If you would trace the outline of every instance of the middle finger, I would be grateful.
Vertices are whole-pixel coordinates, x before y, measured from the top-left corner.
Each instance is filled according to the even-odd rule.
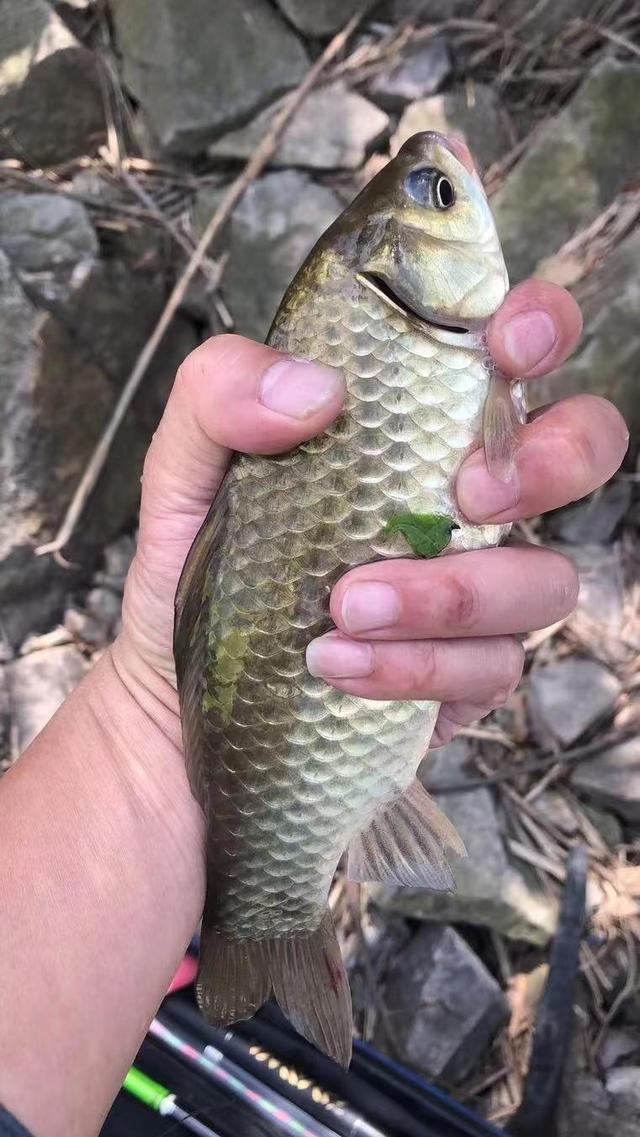
[[[331,615],[340,632],[355,638],[405,640],[517,634],[543,627],[565,617],[572,611],[577,599],[578,582],[574,567],[564,556],[551,550],[531,547],[507,547],[502,549],[474,551],[431,560],[393,559],[371,563],[352,570],[339,580],[331,594]]]

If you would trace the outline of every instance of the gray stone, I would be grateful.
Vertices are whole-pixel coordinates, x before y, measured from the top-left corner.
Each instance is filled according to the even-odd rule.
[[[64,612],[64,626],[74,643],[86,649],[95,650],[104,648],[109,641],[108,631],[104,624],[89,613],[80,609],[71,607]]]
[[[572,1078],[565,1078],[564,1091],[561,1099],[558,1137],[637,1137],[638,1129],[636,1121],[623,1119],[613,1113],[611,1099],[602,1083],[590,1074],[580,1073]]]
[[[273,167],[294,166],[321,169],[341,168],[354,169],[362,165],[369,147],[386,132],[389,123],[388,116],[378,107],[360,95],[348,89],[344,83],[338,82],[311,93],[305,100],[284,133],[270,163]],[[280,102],[262,112],[247,126],[223,136],[207,149],[211,158],[244,159],[251,155],[268,129],[281,106]]]
[[[614,402],[624,417],[636,442],[640,431],[640,401],[638,397],[636,377],[640,370],[640,275],[637,270],[640,259],[640,231],[636,230],[617,246],[601,264],[572,291],[584,315],[584,331],[576,352],[550,379],[538,380],[526,386],[534,406],[577,393],[587,392],[606,396]],[[631,105],[628,113],[634,113]]]
[[[67,645],[33,652],[6,664],[6,675],[8,681],[16,756],[26,748],[47,723],[64,700],[82,678],[87,669],[86,661],[74,645]]]
[[[455,1083],[462,1080],[488,1047],[495,1033],[506,1017],[506,1001],[498,984],[462,937],[452,927],[424,927],[418,931],[407,947],[400,951],[388,973],[385,986],[385,1003],[394,1035],[402,1050],[402,1056],[411,1066],[432,1077],[440,1077]]]
[[[82,46],[45,0],[0,0],[0,149],[3,155],[19,159],[32,166],[57,164],[84,153],[95,151],[104,134],[104,107],[96,61],[92,54]]]
[[[0,773],[12,762],[11,744],[11,726],[10,697],[7,672],[5,666],[0,666]]]
[[[342,28],[351,17],[358,12],[364,12],[373,6],[376,0],[276,0],[278,6],[289,21],[303,33],[313,36],[325,36]]]
[[[632,495],[631,482],[624,478],[615,478],[586,500],[557,511],[547,517],[547,527],[552,537],[572,544],[605,543],[611,540],[630,507]]]
[[[96,572],[94,579],[96,584],[111,590],[122,593],[131,562],[135,554],[136,544],[134,538],[128,535],[122,535],[105,547],[103,552],[104,558],[104,568]]]
[[[113,627],[120,616],[122,605],[122,597],[115,592],[102,586],[91,589],[86,598],[86,608],[89,613],[109,630]]]
[[[59,568],[50,557],[34,558],[32,547],[52,537],[89,458],[106,425],[122,385],[155,324],[164,302],[164,288],[156,273],[112,260],[103,262],[94,257],[82,206],[66,212],[61,226],[40,224],[54,210],[50,195],[33,195],[31,213],[14,200],[6,210],[0,238],[0,395],[5,416],[12,426],[0,437],[0,614],[6,634],[15,645],[31,630],[44,630],[63,606],[66,593],[78,585],[78,571]],[[192,328],[180,317],[168,334],[145,385],[116,438],[110,460],[78,529],[78,540],[67,550],[71,559],[88,562],[87,553],[123,527],[137,507],[142,458],[155,425],[173,372],[196,341]],[[7,223],[10,215],[22,225],[18,239]],[[73,268],[72,252],[75,247],[80,257]],[[5,242],[13,260],[1,249]],[[36,231],[28,230],[30,216]]]
[[[439,37],[423,43],[417,42],[413,48],[403,53],[397,61],[393,62],[378,74],[369,84],[369,92],[372,98],[390,110],[401,110],[405,103],[425,98],[437,93],[452,72],[452,61],[449,45],[445,37]]]
[[[571,785],[576,792],[611,809],[625,820],[636,823],[640,821],[640,739],[632,738],[614,746],[600,754],[579,763],[571,775]]]
[[[493,795],[490,789],[482,787],[459,793],[439,793],[440,786],[462,782],[477,775],[466,770],[470,749],[464,738],[431,753],[421,768],[421,777],[462,837],[467,850],[467,857],[448,856],[455,876],[456,888],[454,893],[437,893],[422,889],[386,889],[381,886],[371,886],[373,898],[380,904],[412,918],[441,922],[466,923],[489,927],[510,938],[537,944],[546,944],[555,927],[558,909],[546,896],[532,885],[509,861],[503,843]]]
[[[44,306],[65,300],[83,280],[95,262],[98,252],[97,238],[84,207],[78,202],[53,193],[8,192],[0,195],[0,245],[13,265],[24,292],[37,304]]]
[[[113,0],[112,9],[118,45],[123,59],[123,80],[140,104],[152,130],[165,150],[184,156],[198,154],[226,128],[240,124],[253,113],[301,80],[307,69],[306,53],[294,33],[290,31],[268,0],[245,0],[241,3],[211,3],[207,0],[126,0]]]
[[[615,851],[624,839],[623,828],[620,821],[613,812],[582,802],[582,808],[585,815],[599,833],[605,843],[611,850]]]
[[[416,132],[431,130],[462,135],[465,139],[479,170],[483,171],[508,151],[511,144],[506,117],[498,96],[492,88],[480,83],[473,83],[470,88],[458,87],[448,92],[417,101],[407,106],[391,142],[391,154],[395,155],[404,142]]]
[[[620,1066],[610,1071],[607,1076],[606,1083],[607,1090],[613,1100],[614,1111],[630,1119],[633,1117],[640,1122],[640,1066]]]
[[[316,241],[341,210],[339,199],[328,189],[315,184],[304,174],[292,170],[269,174],[252,184],[235,211],[223,243],[231,255],[222,280],[222,292],[235,322],[236,330],[257,340],[264,339],[286,288]],[[198,196],[195,211],[196,226],[203,227],[219,199],[218,193],[204,190]]]
[[[567,106],[535,135],[523,156],[491,201],[511,279],[515,282],[530,274],[541,259],[553,253],[590,220],[637,175],[637,107],[640,100],[640,66],[609,59],[595,67]]]
[[[544,743],[553,740],[567,747],[577,741],[586,731],[611,713],[621,690],[620,683],[608,668],[593,660],[570,658],[542,667],[536,667],[530,672],[528,695],[528,711],[534,733]]]
[[[637,1031],[619,1028],[613,1028],[608,1031],[600,1048],[599,1056],[603,1069],[608,1070],[617,1065],[620,1060],[640,1051],[640,1036]]]
[[[573,563],[579,575],[579,593],[577,607],[567,624],[580,642],[595,656],[614,663],[627,657],[630,651],[622,639],[624,611],[624,575],[620,551],[617,546],[586,545],[555,545],[556,549],[568,557]]]
[[[406,19],[416,20],[416,24],[441,22],[443,18],[443,7],[442,0],[387,0],[375,12],[376,17],[394,24]],[[477,0],[448,0],[446,7],[446,14],[447,18],[456,17],[474,16],[477,11]]]
[[[558,790],[548,789],[538,796],[533,804],[534,811],[543,815],[545,819],[562,832],[568,835],[574,835],[578,830],[578,822],[574,812],[565,797]]]

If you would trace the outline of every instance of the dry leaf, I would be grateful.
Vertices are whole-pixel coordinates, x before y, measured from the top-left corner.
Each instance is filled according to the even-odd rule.
[[[548,974],[548,964],[542,963],[532,971],[528,973],[518,973],[510,980],[507,996],[511,1014],[507,1032],[509,1038],[513,1040],[528,1030],[533,1024],[537,1008],[545,988]]]

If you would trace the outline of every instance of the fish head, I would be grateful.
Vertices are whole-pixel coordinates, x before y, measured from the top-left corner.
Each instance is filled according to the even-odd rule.
[[[370,182],[341,217],[338,226],[341,235],[343,256],[358,278],[408,315],[442,328],[460,331],[479,331],[502,302],[508,289],[507,273],[495,225],[486,196],[465,144],[434,132],[421,132],[411,137],[381,172]]]

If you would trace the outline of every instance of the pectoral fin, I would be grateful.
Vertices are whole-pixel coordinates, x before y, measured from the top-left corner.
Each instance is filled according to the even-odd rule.
[[[508,482],[514,474],[518,429],[523,420],[510,383],[502,375],[497,374],[491,377],[484,409],[483,424],[484,447],[487,465],[490,474],[499,481]]]
[[[444,848],[461,855],[465,854],[464,846],[455,829],[417,779],[403,795],[386,804],[376,813],[366,829],[354,839],[349,847],[347,873],[350,879],[360,881],[373,881],[413,887],[426,887],[440,891],[452,891],[455,886],[454,877],[445,857]]]

